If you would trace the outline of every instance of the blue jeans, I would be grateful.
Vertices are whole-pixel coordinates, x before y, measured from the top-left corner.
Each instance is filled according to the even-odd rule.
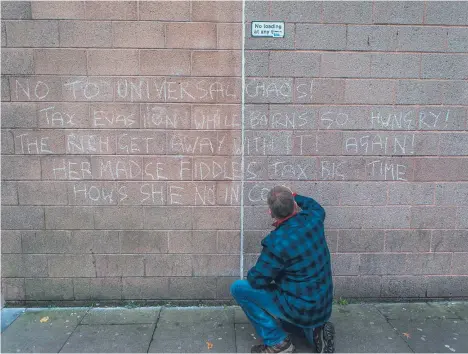
[[[253,289],[246,280],[236,280],[231,287],[231,293],[250,321],[253,325],[258,335],[262,338],[265,345],[272,346],[281,343],[288,335],[283,328],[281,321],[287,325],[288,321],[284,316],[278,306],[274,301],[272,292],[264,289]],[[295,324],[290,324],[290,327],[296,327],[297,330],[303,331],[309,342],[313,344],[313,329],[298,328]]]

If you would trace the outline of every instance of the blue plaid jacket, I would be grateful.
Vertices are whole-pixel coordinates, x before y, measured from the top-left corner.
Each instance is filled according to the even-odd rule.
[[[314,327],[323,325],[330,317],[332,309],[333,293],[333,287],[330,255],[324,232],[325,211],[314,199],[298,195],[294,197],[302,211],[281,223],[269,234],[262,241],[263,250],[256,264],[248,273],[247,280],[253,288],[273,290],[275,301],[289,321],[302,327]]]

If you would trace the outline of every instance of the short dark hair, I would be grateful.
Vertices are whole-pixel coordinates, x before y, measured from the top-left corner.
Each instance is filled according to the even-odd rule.
[[[284,218],[292,214],[295,208],[294,197],[292,193],[288,188],[280,186],[276,186],[269,191],[267,200],[271,213],[274,218]]]

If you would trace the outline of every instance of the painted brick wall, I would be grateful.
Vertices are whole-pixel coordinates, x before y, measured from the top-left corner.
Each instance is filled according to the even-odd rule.
[[[191,1],[59,2],[2,2],[2,290],[7,301],[156,300],[229,300],[229,284],[244,271],[252,265],[260,249],[260,241],[272,224],[264,202],[268,188],[281,183],[300,193],[314,196],[327,209],[327,235],[332,255],[337,297],[455,297],[468,296],[468,2],[304,2],[248,1],[245,5],[245,64],[242,68],[242,2]],[[249,38],[251,20],[285,20],[287,33],[284,39]],[[244,68],[244,123],[242,127],[242,73]],[[240,253],[240,224],[244,225],[243,249]],[[242,128],[244,132],[244,173],[242,166]]]

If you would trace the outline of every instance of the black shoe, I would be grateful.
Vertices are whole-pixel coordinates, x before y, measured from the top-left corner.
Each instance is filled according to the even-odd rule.
[[[269,346],[262,344],[253,346],[251,349],[251,353],[291,353],[295,352],[295,348],[291,341],[291,340],[288,336],[285,340],[280,343],[273,346]]]
[[[330,322],[326,322],[323,326],[314,329],[313,333],[313,337],[315,349],[317,353],[334,353],[335,349],[334,343],[335,333],[334,325]]]

